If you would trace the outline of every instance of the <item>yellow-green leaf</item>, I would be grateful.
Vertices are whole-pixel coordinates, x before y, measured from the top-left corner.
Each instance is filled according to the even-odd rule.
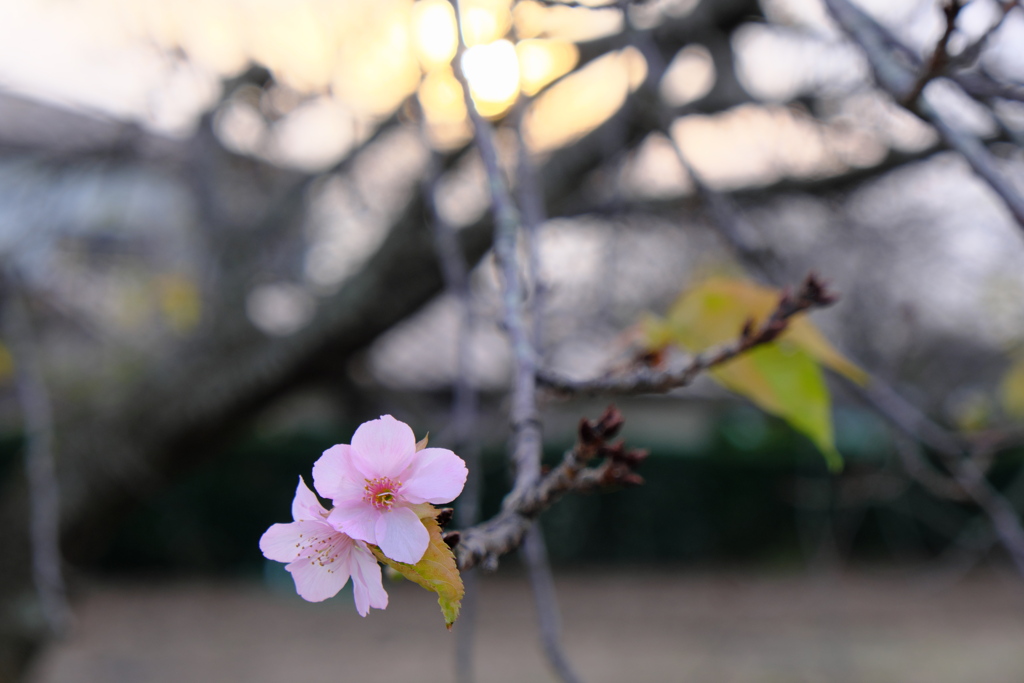
[[[458,616],[464,592],[464,588],[454,555],[441,536],[441,530],[434,517],[437,511],[429,506],[423,506],[427,509],[419,511],[421,518],[430,535],[430,543],[422,559],[415,565],[397,562],[388,558],[375,546],[369,546],[378,560],[390,567],[406,578],[433,592],[438,593],[438,602],[449,631]]]
[[[1024,354],[1020,354],[1012,364],[1001,382],[1000,391],[1003,408],[1009,416],[1018,419],[1024,419]]]
[[[843,460],[834,445],[830,396],[820,368],[809,353],[784,342],[763,345],[736,359],[711,371],[712,376],[728,389],[745,396],[765,411],[783,418],[795,429],[806,435],[823,454],[830,469],[834,471],[841,469]]]
[[[744,280],[721,277],[712,277],[687,291],[675,302],[664,322],[654,320],[645,323],[649,348],[658,348],[665,345],[667,337],[695,353],[736,339],[747,322],[752,320],[755,325],[762,323],[772,313],[782,295],[781,291]],[[821,364],[859,384],[866,384],[868,380],[866,373],[835,349],[806,315],[800,314],[790,318],[786,331],[780,336],[780,340],[787,340],[808,353]]]
[[[4,382],[14,375],[15,362],[13,356],[5,344],[0,343],[0,382]]]
[[[834,444],[830,397],[819,363],[859,383],[866,384],[867,374],[835,349],[807,317],[801,314],[790,318],[786,331],[773,343],[763,345],[711,371],[711,376],[725,387],[748,398],[761,408],[786,420],[797,430],[809,437],[824,455],[830,468],[837,471],[843,462]],[[695,353],[735,340],[748,322],[759,325],[771,315],[782,295],[781,291],[737,279],[713,277],[688,290],[674,304],[665,320],[650,319],[643,322],[649,349],[655,350],[673,342]]]
[[[182,274],[172,273],[158,276],[156,282],[157,291],[160,309],[169,324],[175,331],[183,333],[191,330],[198,324],[201,314],[201,301],[198,288],[194,282]]]

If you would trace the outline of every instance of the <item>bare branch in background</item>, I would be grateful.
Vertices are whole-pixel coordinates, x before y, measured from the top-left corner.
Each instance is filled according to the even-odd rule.
[[[662,393],[691,384],[701,373],[727,362],[758,346],[776,340],[786,329],[790,318],[806,311],[831,305],[837,297],[827,292],[823,283],[812,273],[795,294],[784,293],[775,309],[767,319],[755,327],[750,322],[742,331],[737,340],[713,350],[696,355],[682,368],[667,371],[645,366],[621,376],[600,378],[592,380],[574,381],[549,372],[541,372],[539,379],[542,385],[562,394],[621,394]]]
[[[910,69],[917,64],[908,66],[904,57],[907,51],[893,48],[899,42],[861,10],[846,0],[826,0],[826,4],[832,16],[844,30],[863,50],[874,72],[879,85],[906,108],[934,125],[946,144],[963,155],[975,172],[1000,196],[1018,224],[1024,229],[1024,197],[999,168],[995,159],[977,137],[951,124],[929,101],[923,90],[929,81],[940,73],[947,60],[943,57],[932,60],[933,64],[916,77]],[[934,55],[943,55],[956,11],[947,10],[947,29],[937,45]]]
[[[942,75],[945,71],[950,60],[947,50],[949,41],[956,28],[956,20],[963,6],[959,0],[953,0],[943,7],[943,11],[946,21],[945,29],[931,55],[910,91],[900,102],[905,108],[913,108],[918,99],[922,94],[925,87],[930,81]]]
[[[13,356],[16,392],[23,416],[25,439],[25,465],[29,488],[29,515],[32,573],[44,620],[53,634],[63,634],[70,625],[71,617],[62,570],[63,561],[60,546],[60,495],[54,455],[54,423],[52,405],[36,352],[36,344],[19,277],[8,269],[3,330]]]
[[[537,359],[543,359],[544,312],[546,286],[541,277],[540,228],[546,218],[542,195],[538,187],[536,170],[523,134],[524,117],[531,98],[521,95],[518,103],[515,129],[517,134],[516,195],[521,211],[531,285],[529,296],[533,346]],[[520,552],[527,569],[533,593],[543,651],[554,671],[564,683],[579,683],[581,679],[574,669],[565,651],[561,636],[561,616],[543,532],[538,523],[528,531]]]
[[[474,137],[487,176],[495,225],[494,254],[502,276],[502,294],[505,326],[515,359],[510,418],[512,431],[511,458],[516,471],[513,487],[503,502],[503,510],[515,507],[537,483],[541,474],[542,438],[536,400],[536,377],[540,328],[535,327],[532,336],[528,327],[530,320],[536,325],[539,317],[538,298],[533,296],[534,309],[528,320],[523,299],[527,290],[519,272],[518,239],[522,233],[528,241],[529,265],[538,292],[539,260],[537,234],[543,215],[543,205],[528,152],[520,133],[518,154],[519,190],[526,214],[526,222],[515,205],[500,167],[492,129],[475,108],[468,83],[460,68],[456,68],[474,133]],[[555,625],[559,620],[551,573],[540,530],[534,527],[532,547],[524,552],[536,601],[544,651],[558,676],[566,683],[578,683],[579,679],[563,650],[558,629]],[[457,20],[461,52],[465,47],[461,37],[461,20]],[[455,1],[456,16],[460,17],[459,2]]]
[[[999,3],[1000,13],[996,21],[980,36],[973,42],[966,47],[958,54],[949,60],[950,67],[969,67],[977,60],[981,53],[987,45],[993,34],[1001,28],[1012,10],[1020,5],[1018,0],[1005,0]]]
[[[561,638],[561,623],[555,586],[549,563],[542,529],[539,524],[534,524],[527,532],[520,550],[524,558],[530,578],[538,620],[541,641],[547,658],[560,679],[566,683],[579,683],[581,680],[574,670],[563,648]]]
[[[907,464],[907,472],[932,492],[954,500],[970,499],[985,513],[999,539],[1015,563],[1020,573],[1024,576],[1024,532],[1019,515],[1010,503],[986,478],[983,470],[955,436],[932,421],[879,380],[873,379],[870,385],[858,391],[881,415],[902,432],[913,439],[915,443],[901,446],[901,455]],[[922,443],[936,453],[949,474],[947,479],[927,464],[918,449]]]

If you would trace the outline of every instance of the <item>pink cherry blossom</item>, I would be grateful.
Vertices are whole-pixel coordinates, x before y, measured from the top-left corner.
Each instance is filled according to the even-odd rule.
[[[421,559],[429,544],[429,534],[413,507],[426,503],[438,504],[450,502],[461,493],[467,477],[465,462],[449,449],[425,448],[417,452],[415,437],[410,427],[389,415],[377,419],[362,424],[353,435],[351,445],[336,445],[324,452],[313,468],[314,487],[324,497],[333,500],[335,506],[328,518],[330,523],[354,539],[377,545],[389,559],[413,565]]]
[[[288,563],[285,569],[291,573],[299,595],[308,601],[319,602],[336,595],[351,577],[357,611],[365,617],[370,608],[384,609],[388,603],[388,596],[383,587],[381,570],[376,559],[365,544],[339,531],[326,521],[328,513],[300,477],[292,507],[293,523],[273,524],[260,538],[260,549],[268,559]]]

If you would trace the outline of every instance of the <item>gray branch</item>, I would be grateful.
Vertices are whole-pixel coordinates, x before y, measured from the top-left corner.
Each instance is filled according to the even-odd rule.
[[[44,619],[53,634],[63,634],[70,625],[71,611],[68,604],[62,570],[59,527],[60,511],[60,495],[54,453],[54,421],[51,401],[35,349],[36,344],[19,277],[10,271],[6,284],[8,290],[5,297],[4,334],[10,347],[15,367],[15,388],[23,416],[25,436],[25,465],[29,490],[29,519],[32,573]]]
[[[998,167],[996,160],[976,136],[954,126],[930,103],[924,89],[927,82],[943,73],[936,65],[942,65],[943,60],[932,59],[930,65],[922,69],[919,60],[907,65],[906,50],[894,49],[895,39],[869,16],[847,0],[824,0],[830,13],[848,35],[861,47],[871,66],[879,85],[907,109],[933,124],[946,144],[963,155],[972,168],[1001,198],[1018,224],[1024,229],[1024,197]],[[941,39],[936,48],[936,54],[944,50],[944,43]],[[915,74],[912,68],[917,68],[921,73]]]

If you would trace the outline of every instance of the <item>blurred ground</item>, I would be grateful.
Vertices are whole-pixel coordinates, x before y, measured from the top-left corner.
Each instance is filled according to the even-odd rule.
[[[588,683],[684,681],[726,683],[808,682],[853,683],[1018,683],[1024,680],[1024,583],[1006,574],[986,573],[951,584],[940,584],[927,575],[905,574],[824,576],[700,575],[645,570],[560,573],[558,580],[568,651]],[[172,583],[95,586],[80,599],[75,633],[45,653],[30,678],[31,683],[172,683],[203,681],[375,683],[453,681],[454,635],[446,632],[432,595],[410,584],[389,585],[390,608],[363,619],[356,614],[349,593],[317,606],[252,583]],[[535,641],[532,602],[525,579],[513,572],[483,578],[477,637],[479,683],[552,682]]]

